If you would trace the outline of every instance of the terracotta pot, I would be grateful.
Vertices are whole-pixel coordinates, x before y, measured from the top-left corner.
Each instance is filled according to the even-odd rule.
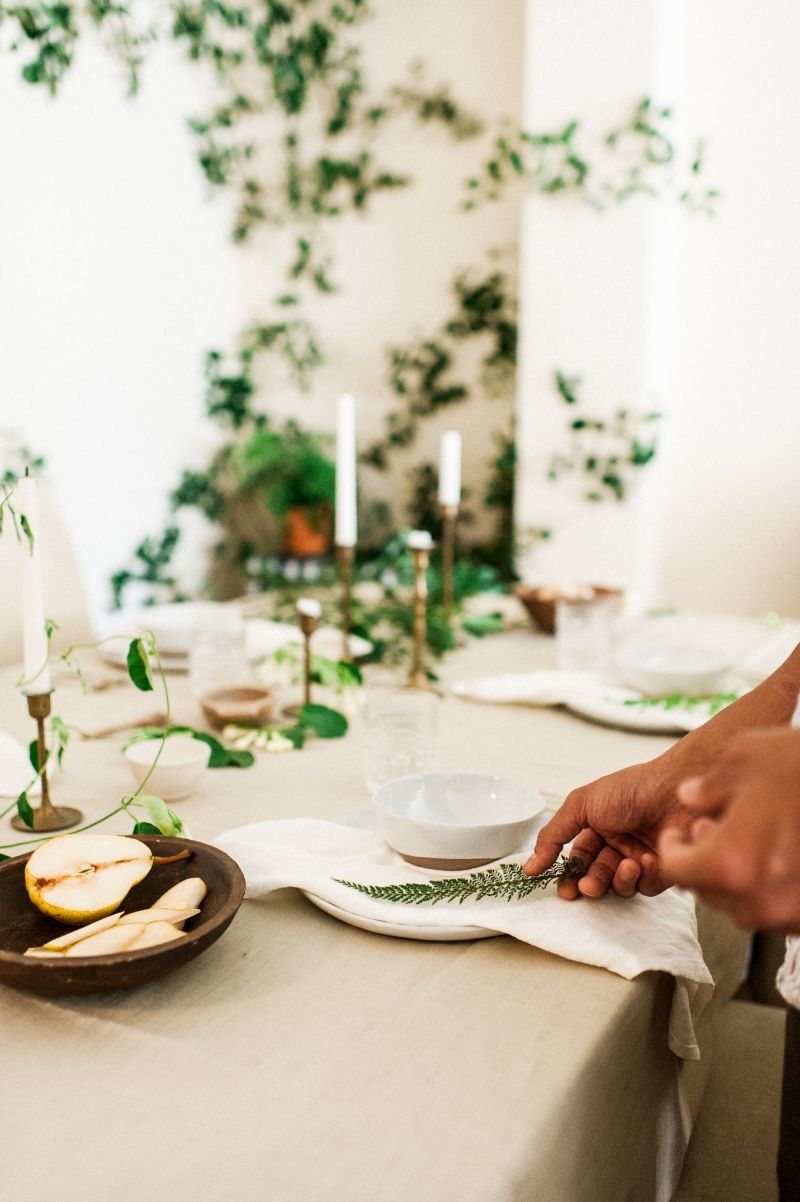
[[[318,556],[326,554],[330,547],[330,525],[324,512],[312,516],[311,511],[303,507],[293,507],[288,511],[284,520],[283,533],[283,552],[300,558]]]

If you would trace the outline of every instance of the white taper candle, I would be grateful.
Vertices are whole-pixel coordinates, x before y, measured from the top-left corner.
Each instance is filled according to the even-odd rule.
[[[20,529],[19,549],[23,614],[23,638],[24,660],[23,691],[29,694],[39,694],[49,692],[51,688],[49,665],[49,643],[45,628],[44,596],[40,547],[40,532],[38,514],[36,482],[26,475],[18,480],[12,499],[19,520],[23,515],[32,537],[32,546],[24,531]]]
[[[439,501],[442,506],[454,507],[459,505],[461,494],[461,434],[453,429],[444,433],[441,440],[439,484]]]
[[[336,496],[335,541],[338,546],[345,547],[355,546],[357,539],[356,466],[355,401],[351,395],[343,395],[338,398],[336,452]]]

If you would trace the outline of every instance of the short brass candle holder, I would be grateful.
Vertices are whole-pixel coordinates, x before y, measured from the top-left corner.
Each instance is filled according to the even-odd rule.
[[[423,689],[438,691],[428,677],[425,668],[425,662],[427,603],[427,569],[429,565],[430,553],[429,548],[410,546],[414,569],[413,628],[412,657],[409,677],[406,688]]]
[[[303,638],[303,705],[311,703],[311,686],[312,664],[311,637],[317,628],[317,619],[301,611],[299,615],[299,623]]]
[[[53,806],[50,799],[47,771],[47,749],[45,735],[45,721],[51,711],[51,692],[26,695],[29,714],[37,722],[37,759],[40,767],[41,793],[41,803],[33,812],[33,827],[28,826],[19,815],[12,818],[12,827],[21,831],[49,832],[66,829],[79,824],[83,819],[83,812],[71,807]]]
[[[355,556],[355,546],[338,545],[336,550],[341,586],[341,629],[343,642],[342,659],[347,662],[352,662],[352,655],[350,643],[353,571]]]
[[[450,618],[454,604],[454,564],[456,527],[459,509],[457,504],[443,504],[441,508],[442,520],[442,598],[445,615]]]

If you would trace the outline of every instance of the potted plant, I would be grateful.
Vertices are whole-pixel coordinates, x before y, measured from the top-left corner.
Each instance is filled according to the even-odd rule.
[[[325,554],[330,546],[332,509],[335,493],[335,465],[324,449],[325,437],[303,430],[295,421],[287,421],[280,430],[273,429],[266,423],[255,430],[241,446],[238,465],[239,482],[244,492],[260,492],[268,511],[283,522],[283,551],[298,558]]]

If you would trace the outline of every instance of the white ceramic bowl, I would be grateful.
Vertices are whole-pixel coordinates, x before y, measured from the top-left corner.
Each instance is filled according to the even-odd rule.
[[[521,781],[505,780],[489,775],[457,774],[450,775],[420,774],[401,777],[382,786],[373,794],[379,831],[390,846],[410,862],[429,867],[461,869],[489,862],[519,850],[530,838],[546,800],[530,785]]]
[[[168,736],[148,781],[145,790],[167,801],[176,801],[188,796],[207,767],[211,750],[207,743],[187,735],[175,735]],[[155,760],[161,743],[159,739],[146,739],[125,748],[124,754],[136,781],[141,784]]]
[[[623,646],[615,657],[616,674],[622,684],[652,696],[683,694],[690,696],[701,696],[722,691],[730,663],[718,651],[693,644],[654,644],[642,643]]]

